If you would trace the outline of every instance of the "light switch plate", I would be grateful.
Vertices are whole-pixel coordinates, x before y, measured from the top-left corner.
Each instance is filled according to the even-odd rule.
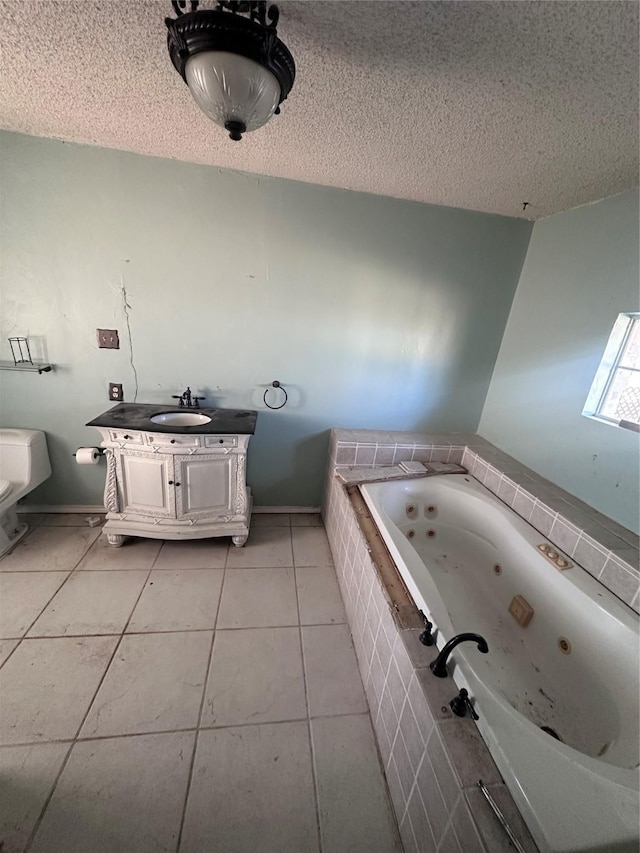
[[[106,348],[119,349],[119,336],[117,330],[103,329],[97,329],[98,348]]]

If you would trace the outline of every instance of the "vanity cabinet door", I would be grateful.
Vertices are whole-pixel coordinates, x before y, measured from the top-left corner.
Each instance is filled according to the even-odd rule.
[[[120,488],[120,512],[140,515],[148,515],[157,518],[175,518],[175,494],[173,457],[168,454],[153,454],[148,452],[124,451],[118,455],[118,480]]]
[[[176,479],[176,514],[178,519],[184,518],[195,519],[205,517],[228,516],[233,515],[233,510],[237,464],[236,454],[202,454],[204,455],[174,456]]]

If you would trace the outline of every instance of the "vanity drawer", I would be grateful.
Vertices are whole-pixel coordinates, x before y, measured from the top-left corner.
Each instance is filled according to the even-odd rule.
[[[110,430],[110,436],[111,440],[119,442],[126,441],[132,444],[144,444],[144,438],[143,433],[134,431],[120,430]]]
[[[147,434],[147,443],[151,445],[164,445],[178,447],[197,447],[201,446],[201,441],[200,436],[195,435],[162,434],[155,433],[151,434]]]
[[[238,440],[237,436],[223,435],[209,435],[204,437],[204,441],[205,447],[213,448],[218,447],[220,448],[225,447],[236,447],[238,444]]]

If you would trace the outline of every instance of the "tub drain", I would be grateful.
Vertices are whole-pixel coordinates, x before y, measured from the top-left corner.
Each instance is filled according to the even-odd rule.
[[[552,728],[548,726],[540,726],[541,730],[561,742],[562,742],[562,740],[555,730]]]

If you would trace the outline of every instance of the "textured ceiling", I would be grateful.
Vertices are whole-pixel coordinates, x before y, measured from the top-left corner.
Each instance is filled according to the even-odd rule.
[[[625,190],[638,182],[638,3],[558,0],[499,2],[408,2],[397,0],[369,2],[282,2],[279,34],[296,58],[298,78],[279,118],[235,144],[201,113],[168,59],[163,18],[172,12],[169,1],[59,0],[1,0],[0,5],[0,126],[11,130],[410,199],[534,219]]]

